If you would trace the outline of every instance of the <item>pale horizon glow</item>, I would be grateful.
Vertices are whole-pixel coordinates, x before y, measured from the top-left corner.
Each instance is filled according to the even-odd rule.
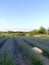
[[[49,0],[0,0],[0,31],[9,31],[7,30],[16,31],[30,31],[34,29],[39,29],[41,25],[42,26],[45,27],[47,29],[49,26]]]

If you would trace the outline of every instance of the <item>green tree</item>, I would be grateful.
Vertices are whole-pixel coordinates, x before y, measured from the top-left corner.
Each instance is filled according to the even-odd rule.
[[[37,35],[38,34],[38,30],[34,29],[36,30],[31,31],[30,34],[31,35]]]
[[[45,28],[41,26],[39,30],[39,34],[46,34],[46,29]]]

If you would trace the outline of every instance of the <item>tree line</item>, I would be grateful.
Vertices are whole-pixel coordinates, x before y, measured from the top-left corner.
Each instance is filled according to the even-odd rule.
[[[7,35],[12,36],[26,36],[30,35],[28,36],[39,35],[44,34],[45,35],[49,35],[49,28],[47,29],[42,26],[38,29],[39,30],[35,29],[33,30],[28,32],[18,31],[14,32],[16,31],[12,31],[2,32],[0,30],[0,36],[2,35],[6,35],[9,36]]]

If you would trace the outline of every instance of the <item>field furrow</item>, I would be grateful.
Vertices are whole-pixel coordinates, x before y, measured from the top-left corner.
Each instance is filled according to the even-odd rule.
[[[48,38],[46,39],[46,38],[35,38],[35,37],[29,37],[29,36],[20,36],[20,37],[18,36],[17,37],[2,37],[2,38],[0,38],[0,65],[49,65],[49,58],[48,58],[48,55],[45,54],[49,53],[49,46],[48,45],[49,45],[49,43],[47,41],[49,41]],[[47,45],[46,45],[47,42]],[[44,41],[45,40],[45,41]],[[47,40],[47,41],[46,41]]]

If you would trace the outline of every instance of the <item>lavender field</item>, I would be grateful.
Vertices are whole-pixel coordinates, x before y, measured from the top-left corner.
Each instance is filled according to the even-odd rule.
[[[18,36],[14,37],[10,36],[12,37],[0,37],[0,65],[49,65],[49,38],[48,38],[44,37],[46,38],[41,37],[37,37],[27,36]]]

